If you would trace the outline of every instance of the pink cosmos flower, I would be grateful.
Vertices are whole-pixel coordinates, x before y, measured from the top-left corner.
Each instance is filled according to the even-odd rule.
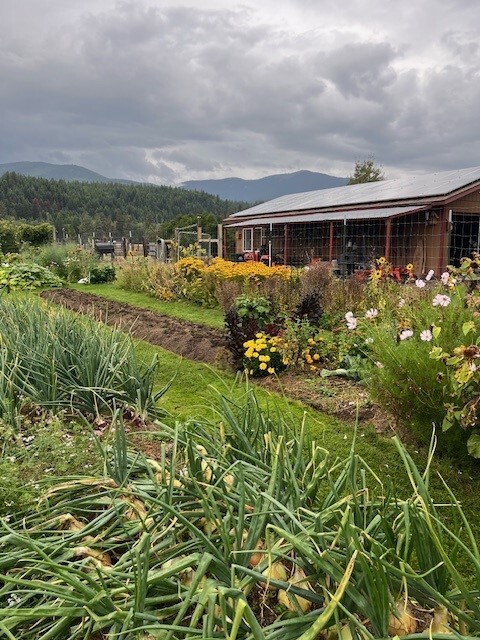
[[[424,288],[426,285],[425,281],[421,279],[417,279],[415,282],[415,285],[419,288]]]
[[[420,339],[423,341],[429,342],[431,341],[433,337],[432,332],[428,329],[424,330],[420,333]]]
[[[375,308],[371,308],[366,312],[365,317],[368,319],[373,319],[378,316],[378,310]]]
[[[413,336],[413,331],[411,330],[402,330],[399,337],[402,341],[407,339]]]
[[[443,272],[440,279],[441,279],[442,284],[446,285],[448,282],[450,276],[448,272]]]
[[[434,306],[439,306],[446,307],[450,304],[451,300],[449,296],[441,294],[437,294],[434,298],[432,302],[433,307]]]

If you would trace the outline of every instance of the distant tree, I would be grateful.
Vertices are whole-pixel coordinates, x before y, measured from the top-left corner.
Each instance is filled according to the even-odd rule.
[[[348,183],[350,185],[370,182],[381,181],[385,179],[385,177],[381,168],[375,165],[375,161],[374,158],[369,158],[360,161],[356,161],[353,175],[349,176]]]

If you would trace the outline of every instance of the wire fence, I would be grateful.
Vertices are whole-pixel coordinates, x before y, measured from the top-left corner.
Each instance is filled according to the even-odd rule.
[[[267,246],[272,263],[302,266],[322,261],[327,262],[342,275],[348,275],[373,268],[380,257],[385,257],[393,267],[401,272],[409,262],[418,274],[427,273],[431,268],[435,271],[444,270],[449,263],[458,266],[462,257],[469,257],[480,248],[480,216],[476,214],[448,212],[432,209],[395,217],[364,220],[351,220],[347,219],[319,222],[277,224],[252,227],[245,221],[240,229],[235,229],[235,255],[230,257],[237,260],[246,258],[261,259]]]

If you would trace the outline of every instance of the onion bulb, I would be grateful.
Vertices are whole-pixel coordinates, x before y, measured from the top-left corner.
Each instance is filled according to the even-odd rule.
[[[278,587],[270,584],[270,580],[281,581],[287,581],[287,570],[285,566],[280,562],[275,562],[269,565],[262,573],[267,579],[267,587],[272,590],[278,590]]]
[[[400,637],[415,632],[417,628],[417,620],[413,617],[411,608],[403,599],[396,602],[396,613],[390,615],[388,630],[388,634],[392,636],[398,636]]]
[[[287,582],[306,590],[311,590],[304,571],[300,568],[296,567],[293,575]],[[295,612],[296,608],[294,604],[289,597],[286,590],[280,589],[278,595],[278,602],[284,606],[289,610]],[[299,606],[304,614],[310,610],[312,602],[296,594],[292,594],[296,599]]]

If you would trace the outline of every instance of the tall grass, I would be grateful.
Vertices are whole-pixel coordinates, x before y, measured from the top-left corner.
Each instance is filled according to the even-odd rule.
[[[472,531],[453,495],[448,506],[437,507],[429,492],[429,463],[421,473],[398,441],[396,445],[412,487],[411,497],[400,499],[392,487],[384,486],[353,448],[347,459],[340,460],[309,440],[303,425],[287,425],[279,413],[261,411],[252,392],[247,392],[243,400],[232,403],[224,398],[212,423],[194,419],[173,428],[158,423],[158,435],[164,438],[157,460],[127,450],[119,414],[110,445],[104,449],[105,473],[102,477],[68,477],[47,490],[39,512],[9,523],[3,522],[0,540],[0,627],[5,637],[20,640],[127,638],[266,640],[311,640],[335,633],[342,638],[385,638],[398,632],[392,630],[403,606],[416,624],[410,624],[406,638],[477,637],[480,632],[480,557]],[[459,556],[468,558],[472,571],[468,579],[457,570]],[[458,527],[446,528],[441,511],[454,513]]]
[[[90,319],[74,315],[64,310],[49,308],[34,298],[8,300],[2,297],[0,304],[0,417],[11,425],[21,418],[21,413],[31,407],[40,407],[54,411],[64,408],[96,415],[112,409],[113,404],[129,405],[144,413],[154,408],[153,386],[157,363],[155,358],[147,367],[137,362],[131,337],[120,332],[109,330]]]

